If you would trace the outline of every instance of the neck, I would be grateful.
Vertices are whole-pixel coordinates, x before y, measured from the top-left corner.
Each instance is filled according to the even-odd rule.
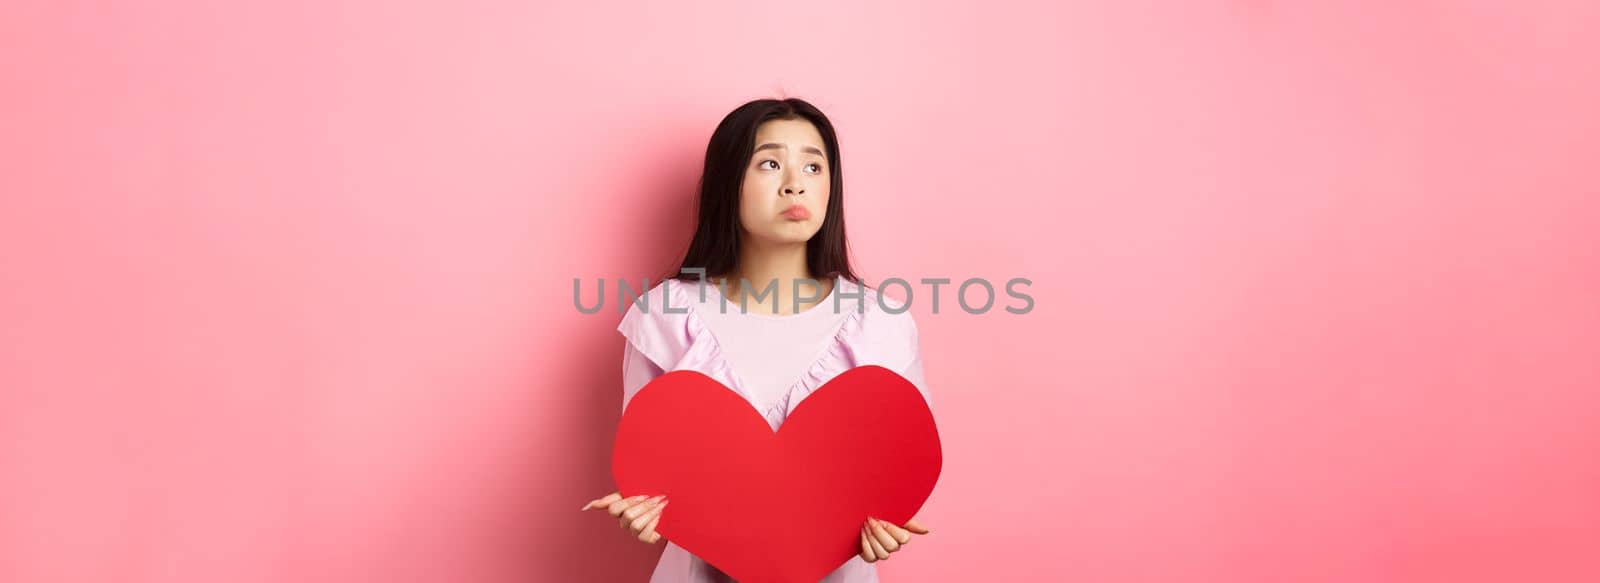
[[[749,281],[750,293],[760,292],[772,286],[775,290],[771,299],[763,299],[760,304],[764,305],[777,300],[780,312],[789,312],[786,308],[795,303],[788,298],[794,293],[797,280],[815,280],[808,267],[805,242],[776,244],[745,240],[740,253],[739,268],[725,277],[725,289],[730,291],[730,298],[736,298],[745,291],[740,288],[741,279]],[[820,298],[831,292],[832,281],[818,281],[819,289],[805,283],[800,284],[800,293]],[[801,305],[801,309],[816,304],[814,300]]]

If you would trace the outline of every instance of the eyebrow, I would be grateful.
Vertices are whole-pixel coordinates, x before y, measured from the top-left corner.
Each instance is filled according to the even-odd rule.
[[[763,150],[772,149],[787,148],[784,145],[775,143],[766,143],[755,148],[754,152],[759,152]],[[811,146],[806,146],[802,148],[803,152],[825,157],[824,153],[815,147]]]

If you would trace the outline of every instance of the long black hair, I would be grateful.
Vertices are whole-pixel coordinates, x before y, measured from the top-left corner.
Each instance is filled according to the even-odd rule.
[[[758,126],[765,121],[804,119],[814,125],[823,140],[830,169],[830,194],[821,228],[807,243],[807,265],[812,277],[822,280],[837,276],[860,283],[850,265],[843,209],[842,175],[837,137],[830,120],[812,104],[798,98],[753,100],[740,106],[724,117],[713,133],[708,144],[698,191],[698,214],[694,235],[678,271],[663,277],[682,280],[697,279],[699,274],[681,272],[685,268],[704,268],[707,279],[729,275],[738,267],[741,246],[740,197],[746,168],[753,153]]]

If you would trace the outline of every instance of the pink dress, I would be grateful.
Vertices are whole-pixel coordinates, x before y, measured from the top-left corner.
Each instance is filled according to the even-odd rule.
[[[749,313],[740,313],[738,304],[728,299],[728,314],[719,313],[722,297],[709,282],[702,297],[699,281],[666,280],[646,292],[647,310],[632,304],[616,329],[625,337],[623,407],[650,380],[671,370],[693,370],[708,375],[741,395],[767,419],[774,432],[805,397],[835,376],[857,366],[872,364],[888,367],[913,383],[932,406],[924,380],[915,321],[900,301],[884,295],[880,306],[878,291],[843,278],[836,278],[834,291],[819,304],[798,314],[776,316],[765,314],[752,303]],[[650,583],[707,583],[731,581],[724,573],[668,540]],[[795,350],[816,357],[807,364],[802,357],[799,377],[786,387],[748,383],[746,379],[778,378],[764,366],[791,370],[794,360],[760,358],[760,350],[743,352],[736,372],[723,345],[744,347],[774,341],[801,344]],[[870,583],[878,581],[875,566],[856,555],[822,580],[826,583]],[[793,336],[790,328],[824,332],[823,337]],[[759,326],[727,319],[760,318]]]

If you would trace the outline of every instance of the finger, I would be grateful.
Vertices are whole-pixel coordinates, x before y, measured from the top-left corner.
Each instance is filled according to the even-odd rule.
[[[620,516],[627,508],[639,502],[643,501],[645,497],[641,495],[627,498],[617,498],[605,505],[605,508],[610,515],[614,517]]]
[[[864,527],[867,540],[872,550],[876,560],[887,560],[889,557],[889,551],[887,551],[876,537],[871,534],[870,527]]]
[[[592,508],[606,507],[617,500],[621,498],[620,494],[615,492],[598,499],[592,500],[585,505],[582,510],[586,511]]]
[[[861,550],[860,555],[863,560],[869,563],[877,561],[875,551],[869,542],[865,525],[864,524],[859,534]]]
[[[881,544],[883,548],[890,552],[894,552],[899,549],[899,545],[897,541],[884,530],[882,522],[875,519],[869,519],[871,526],[869,531],[877,541]]]
[[[903,545],[907,544],[911,539],[911,533],[905,529],[885,521],[879,521],[879,523],[885,530],[898,544]]]
[[[629,508],[647,499],[647,496],[641,495],[628,498],[616,499],[607,506],[608,513],[613,517],[619,517]]]
[[[660,521],[661,512],[656,512],[651,519],[640,531],[638,537],[643,542],[653,544],[660,540],[660,535],[655,531]],[[663,509],[667,504],[662,504]]]
[[[666,503],[651,505],[650,509],[642,514],[631,522],[629,526],[631,531],[638,533],[648,524],[659,516]]]
[[[661,496],[656,496],[645,501],[634,504],[625,509],[619,516],[619,523],[623,528],[627,528],[633,530],[630,526],[633,521],[643,515],[651,511],[665,497]]]
[[[920,535],[930,534],[932,532],[914,519],[911,520],[908,520],[904,527],[911,532]]]

